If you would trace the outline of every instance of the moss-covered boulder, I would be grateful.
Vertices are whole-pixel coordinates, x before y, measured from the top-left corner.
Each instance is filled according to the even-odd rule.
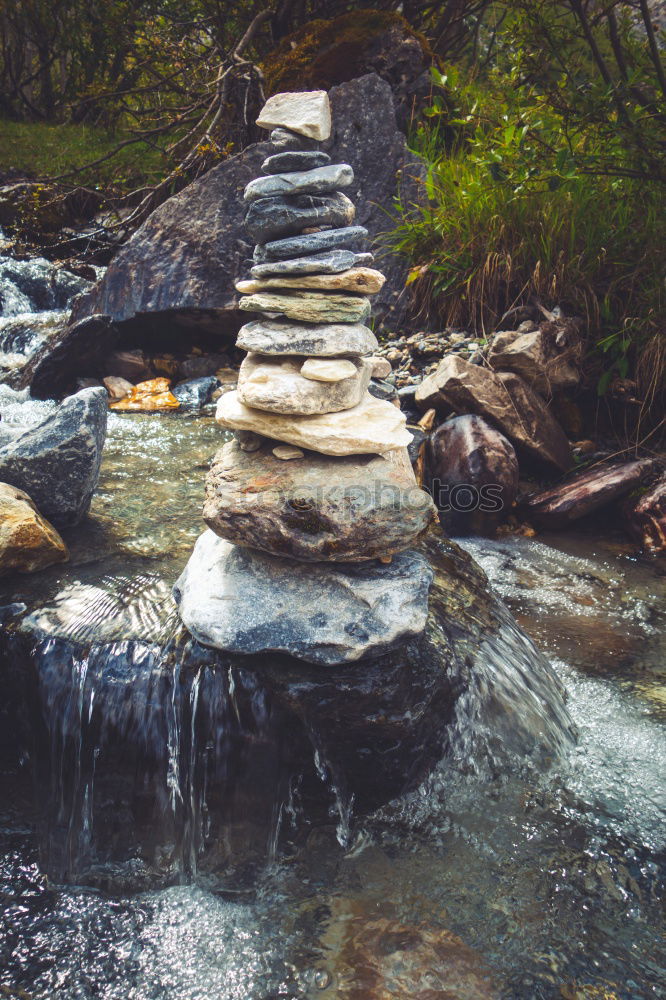
[[[276,49],[266,58],[262,67],[265,75],[267,94],[314,89],[326,89],[373,72],[390,84],[394,95],[399,124],[403,129],[420,107],[430,91],[429,69],[436,59],[426,38],[414,30],[402,16],[389,12],[374,10],[359,10],[328,20],[318,19],[310,22],[282,40]]]

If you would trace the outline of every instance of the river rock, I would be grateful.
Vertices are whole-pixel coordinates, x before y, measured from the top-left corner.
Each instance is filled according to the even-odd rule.
[[[253,266],[250,272],[253,278],[264,279],[273,276],[316,275],[334,275],[357,266],[367,265],[373,262],[373,255],[369,253],[357,253],[345,250],[334,250],[327,252],[293,259],[269,262]]]
[[[388,557],[410,546],[435,518],[435,508],[428,494],[417,486],[409,459],[403,449],[397,449],[382,456],[329,457],[309,452],[305,461],[285,469],[282,462],[276,460],[268,447],[248,455],[234,441],[227,444],[216,455],[206,481],[206,499],[203,516],[207,525],[220,536],[232,542],[305,561],[355,562]]]
[[[348,187],[353,183],[354,177],[352,168],[346,164],[333,164],[303,171],[295,171],[256,178],[247,185],[244,192],[244,200],[249,203],[261,198],[309,194],[324,194]]]
[[[271,449],[271,454],[276,458],[282,461],[298,460],[305,457],[305,453],[300,449],[290,445],[278,445]]]
[[[325,382],[337,382],[351,377],[355,374],[356,366],[354,362],[348,359],[335,358],[330,360],[326,359],[308,358],[302,365],[300,369],[301,375],[308,379]]]
[[[369,295],[380,291],[385,279],[381,272],[371,268],[361,267],[353,267],[341,273],[327,274],[307,274],[299,277],[278,275],[261,279],[242,280],[236,283],[237,290],[243,294],[252,294],[274,289],[313,289],[329,291],[347,291]]]
[[[306,151],[288,150],[270,156],[262,163],[261,168],[262,173],[268,175],[274,175],[286,172],[303,171],[328,165],[331,161],[330,156],[320,150]]]
[[[646,459],[632,462],[595,467],[581,472],[554,488],[530,495],[523,501],[522,508],[524,516],[541,528],[548,529],[560,528],[629,493],[654,471],[654,460]]]
[[[386,358],[379,356],[372,356],[369,360],[372,366],[372,378],[384,379],[391,374],[392,370],[391,364]]]
[[[252,202],[249,206],[245,220],[245,229],[249,236],[257,243],[261,244],[278,237],[298,234],[303,228],[316,227],[346,227],[354,220],[355,210],[353,203],[341,191],[322,195],[296,195],[288,197],[262,198]]]
[[[481,417],[469,414],[452,418],[440,425],[430,438],[428,452],[428,463],[430,491],[441,512],[446,526],[457,532],[485,533],[495,527],[500,519],[504,518],[513,506],[518,488],[519,468],[514,448],[508,440]]]
[[[636,498],[630,497],[624,507],[624,512],[628,529],[631,534],[646,552],[653,554],[666,552],[666,475],[662,475],[657,482]]]
[[[254,249],[253,258],[258,263],[272,261],[289,260],[293,258],[304,258],[336,250],[357,250],[362,248],[368,236],[368,230],[361,226],[352,226],[329,230],[325,230],[269,242]],[[255,275],[262,276],[263,272]]]
[[[134,388],[134,384],[126,379],[118,376],[108,376],[103,379],[103,383],[109,394],[110,400],[117,400],[127,397]]]
[[[117,252],[100,283],[75,303],[74,321],[96,314],[107,316],[117,337],[119,331],[114,324],[135,325],[139,334],[149,321],[163,336],[168,330],[191,335],[192,322],[214,331],[216,337],[235,336],[243,318],[238,315],[234,281],[245,274],[253,248],[243,228],[244,204],[238,195],[260,171],[262,162],[275,150],[268,142],[251,145],[236,155],[228,158],[161,204]],[[390,85],[372,74],[335,87],[329,92],[335,128],[325,148],[334,161],[350,163],[356,179],[353,189],[359,225],[368,230],[372,241],[387,229],[387,213],[399,193],[406,205],[423,203],[425,164],[407,149],[404,134],[396,128],[393,97]],[[382,269],[388,278],[373,307],[377,321],[386,329],[403,329],[410,304],[403,291],[410,263],[398,254],[382,256]],[[340,246],[335,230],[312,235],[330,242],[294,252],[289,248],[287,258]],[[87,349],[98,348],[94,337],[87,342]],[[66,363],[79,363],[74,354]],[[76,374],[91,374],[91,369]],[[100,374],[125,374],[107,371]]]
[[[213,375],[183,381],[173,387],[172,393],[182,409],[199,410],[210,401],[212,394],[219,384],[217,378]]]
[[[273,150],[284,151],[314,151],[319,149],[319,144],[317,140],[314,140],[285,128],[276,128],[271,131],[270,136],[270,140]]]
[[[98,481],[102,452],[106,435],[108,394],[103,387],[85,389],[63,401],[54,414],[38,425],[22,432],[0,447],[0,480],[27,492],[43,516],[59,528],[78,523],[87,512]]]
[[[301,374],[302,360],[288,356],[274,357],[251,353],[247,355],[240,367],[238,385],[238,398],[246,406],[274,413],[299,415],[326,414],[348,409],[357,406],[366,391],[370,377],[370,367],[361,359],[348,362],[353,368],[352,376],[333,382],[314,381]]]
[[[240,310],[283,315],[288,318],[316,324],[345,322],[352,323],[362,322],[370,317],[371,309],[370,301],[366,297],[350,294],[321,293],[304,290],[295,294],[262,292],[240,298],[239,304]]]
[[[483,367],[471,364],[459,356],[448,356],[441,362],[436,371],[417,387],[415,398],[422,411],[434,407],[440,412],[471,413],[484,417],[531,458],[564,472],[571,464],[571,449],[565,435],[542,401],[519,376],[511,373],[495,373]]]
[[[407,447],[411,440],[403,414],[389,403],[377,400],[368,395],[357,406],[344,411],[322,415],[296,417],[249,408],[242,403],[236,390],[225,394],[218,402],[216,419],[222,426],[232,430],[250,430],[261,435],[329,455],[382,454],[395,448]]]
[[[179,408],[180,404],[179,400],[171,393],[169,380],[162,378],[157,378],[139,383],[133,387],[127,396],[121,399],[109,402],[109,408],[115,411],[130,412],[155,412]]]
[[[540,394],[550,397],[553,393],[578,385],[580,378],[578,363],[580,352],[580,337],[574,327],[561,327],[551,323],[544,323],[539,329],[529,332],[511,331],[499,332],[493,338],[487,360],[492,368],[499,371],[510,371],[519,375]]]
[[[307,564],[232,545],[209,530],[200,537],[187,564],[173,591],[183,623],[196,639],[205,645],[246,655],[264,652],[282,652],[323,667],[349,663],[390,649],[423,632],[427,620],[429,590],[434,574],[423,555],[412,551],[397,553],[390,565],[371,564]]]
[[[264,319],[250,322],[240,329],[236,346],[249,352],[280,355],[284,354],[323,357],[342,355],[351,355],[358,356],[370,353],[379,347],[375,336],[369,328],[359,324],[302,324]]]
[[[43,518],[27,493],[13,486],[0,482],[0,576],[13,572],[28,573],[68,560],[68,552],[65,544],[60,536],[50,523]]]
[[[318,141],[326,140],[331,132],[331,109],[327,92],[318,90],[304,93],[279,93],[269,98],[257,118],[257,125],[262,128],[284,128],[296,133]]]

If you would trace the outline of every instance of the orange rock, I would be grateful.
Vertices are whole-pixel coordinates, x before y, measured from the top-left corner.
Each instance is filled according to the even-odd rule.
[[[180,404],[176,398],[169,390],[170,382],[165,378],[158,378],[142,382],[133,387],[126,398],[110,402],[109,407],[115,411],[152,412],[179,408]]]
[[[65,561],[69,558],[67,549],[61,537],[52,525],[42,517],[29,496],[21,490],[0,482],[0,575],[15,572],[27,573],[42,569],[53,564]]]

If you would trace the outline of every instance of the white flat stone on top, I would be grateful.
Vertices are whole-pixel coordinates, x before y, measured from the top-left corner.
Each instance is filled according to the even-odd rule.
[[[281,127],[319,141],[327,139],[331,132],[331,115],[329,99],[326,91],[279,93],[268,99],[257,119],[257,124],[263,128],[270,129]]]

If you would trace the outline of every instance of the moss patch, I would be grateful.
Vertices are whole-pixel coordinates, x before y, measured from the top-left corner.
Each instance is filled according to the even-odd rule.
[[[346,14],[332,20],[314,20],[283,40],[264,62],[262,68],[265,74],[267,95],[283,91],[315,89],[326,89],[365,74],[368,70],[367,56],[376,38],[392,28],[399,28],[404,35],[417,40],[428,61],[436,61],[426,37],[414,30],[402,16],[394,13],[372,10],[362,10]]]

